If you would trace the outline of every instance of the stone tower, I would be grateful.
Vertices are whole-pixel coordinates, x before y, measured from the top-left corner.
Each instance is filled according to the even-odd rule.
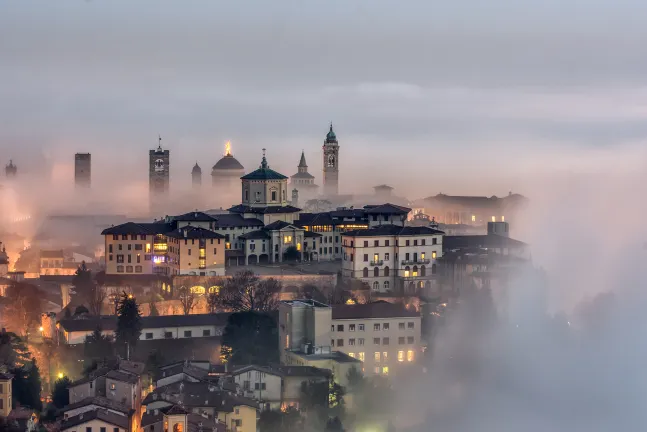
[[[299,203],[299,193],[298,189],[294,188],[293,190],[292,188],[292,198],[291,205],[295,207],[298,207]]]
[[[82,188],[89,188],[91,185],[91,153],[75,153],[75,186]]]
[[[164,210],[163,207],[168,198],[170,178],[170,150],[162,150],[161,143],[161,136],[158,142],[158,149],[149,151],[149,197],[152,211]]]
[[[323,178],[324,196],[336,196],[339,192],[339,187],[338,183],[339,179],[339,157],[339,145],[331,123],[329,131],[326,136],[323,147]]]
[[[12,160],[11,159],[9,163],[5,168],[5,174],[7,178],[11,178],[16,177],[17,173],[17,169],[16,165],[14,165]]]
[[[192,170],[192,184],[194,189],[200,189],[202,181],[202,172],[197,162],[196,163]]]

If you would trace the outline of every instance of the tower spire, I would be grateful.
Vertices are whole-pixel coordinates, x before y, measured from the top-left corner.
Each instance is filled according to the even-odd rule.
[[[162,139],[161,138],[161,134],[158,134],[158,151],[162,151],[161,144]]]
[[[263,155],[261,164],[260,168],[262,169],[266,169],[269,168],[266,158],[266,150],[267,149],[263,148]]]
[[[307,168],[307,165],[303,149],[302,152],[300,160],[298,167],[301,168]]]

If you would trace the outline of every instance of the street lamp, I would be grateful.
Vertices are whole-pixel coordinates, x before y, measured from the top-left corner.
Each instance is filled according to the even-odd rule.
[[[57,375],[59,379],[63,379],[64,376],[63,372],[59,372],[58,375]]]
[[[41,333],[44,331],[44,327],[42,326],[41,327],[40,325],[39,330]]]

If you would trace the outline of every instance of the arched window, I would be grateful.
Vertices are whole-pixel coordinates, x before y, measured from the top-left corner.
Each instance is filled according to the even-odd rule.
[[[420,267],[420,275],[424,277],[426,274],[426,270],[424,265]]]
[[[389,290],[389,281],[384,281],[384,290]]]
[[[183,424],[181,423],[175,423],[173,427],[173,432],[183,432]]]
[[[367,269],[366,266],[363,270],[363,277],[366,278],[368,277],[369,273],[368,267]]]
[[[404,277],[409,277],[410,275],[410,267],[408,266],[406,266],[404,270]]]
[[[379,282],[377,281],[376,280],[373,284],[373,290],[377,290],[375,291],[379,290]]]
[[[211,286],[209,289],[209,293],[212,293],[219,294],[220,288],[220,286]]]
[[[376,265],[376,267],[374,267],[374,277],[379,277],[379,269]]]
[[[436,264],[432,264],[431,271],[432,274],[436,274]]]
[[[200,286],[194,286],[190,288],[190,292],[194,294],[205,294],[206,291],[204,287]]]
[[[417,275],[418,277],[418,268],[419,267],[415,266],[414,265],[413,270],[412,276],[416,277]]]
[[[388,266],[387,265],[384,269],[384,276],[387,277],[389,276],[389,272],[390,270]]]

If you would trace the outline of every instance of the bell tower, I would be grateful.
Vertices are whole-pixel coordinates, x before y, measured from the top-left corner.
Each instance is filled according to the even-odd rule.
[[[323,146],[323,176],[324,196],[337,196],[339,192],[338,180],[339,182],[339,170],[338,166],[339,160],[339,145],[331,122],[329,131],[327,134]]]
[[[158,149],[149,151],[149,195],[152,212],[167,210],[164,207],[168,198],[169,193],[170,173],[170,151],[161,149],[161,137],[158,138]]]

